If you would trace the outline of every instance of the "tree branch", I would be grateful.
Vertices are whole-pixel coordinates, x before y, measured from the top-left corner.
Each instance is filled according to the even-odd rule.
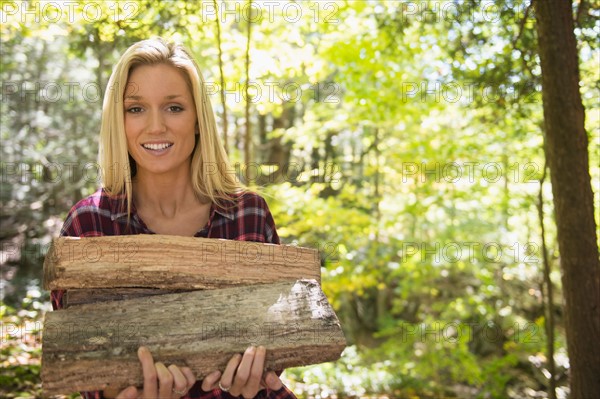
[[[525,25],[529,15],[531,9],[535,0],[532,0],[525,10],[525,13],[519,25],[519,30],[517,36],[513,41],[513,49],[518,49],[517,44],[521,37],[525,28]]]

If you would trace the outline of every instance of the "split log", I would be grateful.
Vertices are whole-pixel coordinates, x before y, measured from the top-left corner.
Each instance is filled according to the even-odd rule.
[[[241,241],[160,235],[130,235],[81,238],[63,237],[54,239],[44,262],[44,288],[48,290],[58,289],[147,288],[157,288],[171,290],[209,289],[303,279],[315,279],[320,282],[320,259],[318,250],[287,245],[278,245]]]
[[[335,360],[339,358],[346,343],[338,320],[316,280],[299,280],[268,284],[160,295],[83,305],[47,313],[44,327],[42,353],[42,377],[44,393],[48,395],[87,390],[119,389],[131,385],[141,386],[143,381],[142,371],[137,356],[137,348],[143,345],[150,349],[156,361],[190,367],[199,380],[214,370],[223,370],[227,362],[233,354],[243,352],[249,345],[264,345],[267,349],[266,367],[275,370]]]

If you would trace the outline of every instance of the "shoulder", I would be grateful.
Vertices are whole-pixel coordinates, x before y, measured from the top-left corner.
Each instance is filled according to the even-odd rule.
[[[223,207],[221,213],[229,220],[228,225],[236,226],[226,234],[233,236],[227,238],[245,241],[252,241],[274,243],[279,243],[279,239],[273,218],[266,201],[262,196],[254,192],[245,191],[240,193],[230,195],[231,199],[225,207]]]
[[[112,196],[108,194],[104,188],[101,188],[89,196],[81,200],[74,205],[69,213],[74,213],[78,214],[89,213],[114,214],[122,211],[123,196]]]
[[[262,210],[268,210],[268,206],[266,200],[262,196],[257,193],[249,191],[245,191],[240,193],[234,194],[232,196],[237,211],[253,211],[258,212]]]
[[[89,236],[102,235],[102,227],[108,223],[111,224],[115,217],[119,215],[122,207],[122,197],[111,196],[102,188],[89,196],[82,199],[75,204],[69,212],[61,230],[61,236]]]
[[[232,195],[231,207],[229,207],[227,211],[232,217],[237,219],[250,217],[254,218],[263,219],[272,218],[270,210],[266,200],[260,194],[249,191],[245,191],[240,193]]]

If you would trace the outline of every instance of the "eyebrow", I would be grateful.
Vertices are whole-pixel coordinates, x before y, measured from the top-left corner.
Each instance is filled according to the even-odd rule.
[[[144,97],[137,95],[127,95],[129,96],[125,96],[125,100],[131,100],[138,101],[142,99]],[[171,100],[179,97],[183,97],[182,95],[178,94],[175,94],[166,96],[165,97],[166,100]]]

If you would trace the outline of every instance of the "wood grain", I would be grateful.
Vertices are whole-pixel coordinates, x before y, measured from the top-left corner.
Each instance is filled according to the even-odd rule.
[[[320,282],[320,258],[317,250],[293,246],[229,240],[159,235],[130,235],[81,238],[63,237],[54,239],[44,263],[44,288],[49,289],[157,288],[172,290],[208,289],[302,279],[315,279]]]

